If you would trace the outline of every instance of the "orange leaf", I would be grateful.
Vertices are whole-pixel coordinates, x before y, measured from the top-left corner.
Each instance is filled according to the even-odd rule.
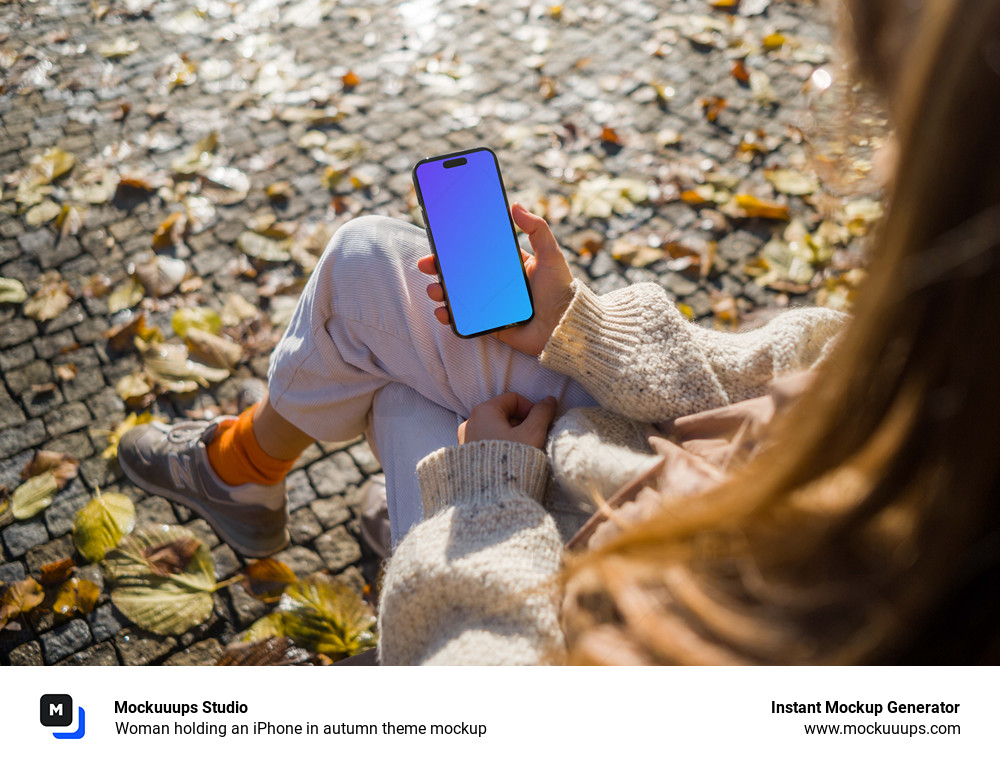
[[[43,565],[38,580],[45,587],[57,585],[62,583],[69,579],[71,573],[75,566],[74,561],[70,558],[66,558]]]
[[[742,194],[735,197],[736,203],[748,217],[753,217],[778,220],[789,220],[790,216],[788,206],[772,201],[763,200],[751,195]]]
[[[604,142],[618,145],[622,145],[623,142],[614,129],[608,126],[604,126],[600,136],[602,142]]]
[[[243,585],[251,595],[266,603],[270,603],[278,600],[285,587],[296,582],[297,578],[287,565],[272,558],[265,558],[250,563],[244,571]]]
[[[745,61],[741,59],[737,59],[733,64],[731,69],[731,73],[737,81],[744,85],[749,84],[750,78],[750,73],[746,66]]]
[[[78,614],[86,614],[93,610],[100,593],[99,587],[90,580],[72,578],[64,583],[57,593],[52,606],[52,611],[57,614],[69,617]]]
[[[700,102],[705,117],[710,123],[715,123],[720,115],[727,105],[726,99],[718,97],[702,98]]]
[[[361,82],[361,78],[353,71],[349,71],[341,77],[344,89],[352,89],[358,86]]]

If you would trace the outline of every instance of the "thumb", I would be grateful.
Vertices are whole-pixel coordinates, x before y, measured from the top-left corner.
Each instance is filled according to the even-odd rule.
[[[530,212],[519,203],[515,203],[511,209],[515,223],[528,234],[529,240],[536,257],[541,264],[550,263],[557,258],[562,262],[563,256],[560,248],[546,221],[542,218]]]
[[[554,397],[549,396],[533,405],[527,416],[517,428],[522,430],[534,437],[533,441],[543,444],[556,411],[556,401]]]

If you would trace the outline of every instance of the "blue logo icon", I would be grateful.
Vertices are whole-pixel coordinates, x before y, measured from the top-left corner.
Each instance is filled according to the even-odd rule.
[[[47,727],[66,727],[72,724],[73,701],[71,695],[59,694],[47,694],[40,697],[40,723]],[[85,733],[85,710],[80,706],[78,710],[76,730],[71,732],[53,732],[53,736],[58,739],[82,739]]]

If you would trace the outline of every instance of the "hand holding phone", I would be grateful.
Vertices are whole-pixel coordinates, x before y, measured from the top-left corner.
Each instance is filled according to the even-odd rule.
[[[529,280],[535,305],[534,315],[528,323],[496,332],[497,338],[515,349],[534,356],[541,353],[573,297],[570,288],[572,277],[560,247],[545,220],[516,203],[511,208],[514,222],[528,235],[534,255],[521,251],[525,270]],[[418,261],[420,272],[439,277],[433,255],[427,255]],[[432,283],[426,290],[431,301],[439,303],[444,302],[444,293],[439,283]],[[443,324],[449,324],[447,308],[440,306],[435,309],[435,317]]]

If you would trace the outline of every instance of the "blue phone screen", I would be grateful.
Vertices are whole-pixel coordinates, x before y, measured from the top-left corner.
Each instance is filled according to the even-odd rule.
[[[497,164],[493,154],[487,150],[476,150],[459,156],[423,162],[416,167],[416,177],[447,297],[457,333],[467,336],[482,333],[529,319],[532,315],[532,306],[520,260],[519,248],[511,224]]]

